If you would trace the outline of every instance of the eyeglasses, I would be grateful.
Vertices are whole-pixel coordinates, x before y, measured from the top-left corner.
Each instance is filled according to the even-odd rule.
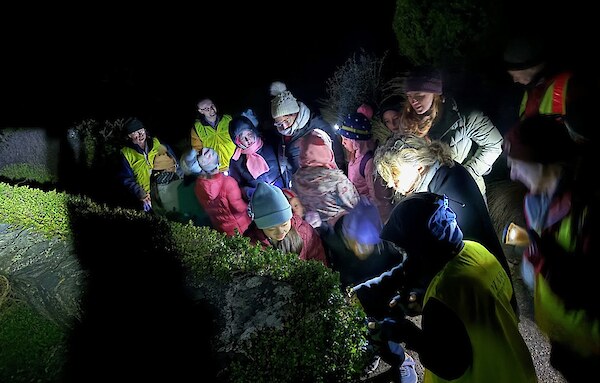
[[[216,109],[215,108],[214,104],[212,104],[204,108],[199,108],[199,111],[204,112],[208,112],[212,109]]]
[[[287,116],[287,117],[278,122],[274,122],[273,125],[277,128],[285,127],[283,126],[286,125],[288,126],[292,124],[292,120],[291,122],[292,116]]]

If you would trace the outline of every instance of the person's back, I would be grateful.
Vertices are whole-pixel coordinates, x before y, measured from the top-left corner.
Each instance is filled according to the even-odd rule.
[[[243,200],[241,191],[237,183],[233,178],[218,171],[219,165],[218,156],[213,149],[204,148],[198,160],[205,174],[201,174],[196,180],[195,191],[199,201],[209,216],[214,228],[231,236],[236,234],[236,230],[241,236],[248,227],[251,221],[247,211],[247,203]]]
[[[422,328],[407,319],[398,317],[373,322],[370,327],[392,341],[406,343],[407,348],[416,350],[425,369],[425,382],[442,382],[453,380],[464,382],[537,382],[536,373],[529,350],[519,331],[517,317],[510,304],[511,298],[514,294],[509,277],[492,254],[479,243],[463,239],[462,231],[456,221],[456,215],[449,206],[447,197],[425,192],[412,194],[399,202],[395,209],[399,219],[395,221],[389,221],[382,230],[381,238],[392,242],[406,250],[407,257],[402,265],[368,282],[368,288],[389,288],[390,281],[400,293],[401,301],[414,309],[413,315],[422,314]],[[413,292],[425,291],[424,296]]]
[[[338,169],[334,159],[334,155],[329,137],[325,132],[315,129],[303,138],[301,142],[300,169],[292,176],[292,189],[296,192],[307,212],[312,211],[317,212],[322,220],[332,225],[347,210],[352,208],[358,203],[359,195],[355,187],[342,170]]]

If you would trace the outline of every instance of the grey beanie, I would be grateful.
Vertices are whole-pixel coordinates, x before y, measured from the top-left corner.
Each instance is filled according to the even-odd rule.
[[[251,203],[251,208],[254,222],[259,229],[267,228],[283,224],[292,218],[292,210],[290,205],[282,190],[278,187],[264,182],[259,182],[252,196]]]

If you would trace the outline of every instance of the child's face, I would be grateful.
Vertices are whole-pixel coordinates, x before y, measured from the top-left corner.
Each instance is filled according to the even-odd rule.
[[[304,207],[303,206],[298,197],[294,197],[289,200],[292,210],[292,212],[296,215],[300,217],[304,217],[305,211]]]
[[[274,241],[282,241],[290,230],[291,228],[291,219],[282,224],[262,229],[265,235],[270,239]]]

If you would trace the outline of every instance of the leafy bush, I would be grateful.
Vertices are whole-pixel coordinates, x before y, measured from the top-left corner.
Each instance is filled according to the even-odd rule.
[[[460,67],[478,59],[492,57],[497,53],[493,50],[495,46],[494,42],[500,41],[498,34],[500,30],[499,25],[502,21],[502,8],[501,2],[482,0],[397,0],[393,26],[398,43],[400,53],[417,65],[429,65],[441,67]]]
[[[302,261],[295,255],[251,245],[248,239],[239,235],[228,237],[211,229],[168,221],[164,218],[129,209],[115,209],[95,203],[89,199],[55,192],[44,192],[26,187],[15,187],[0,183],[0,208],[3,212],[4,222],[33,229],[54,237],[68,238],[74,240],[82,262],[87,268],[97,268],[102,276],[110,270],[109,286],[118,286],[119,282],[144,275],[149,263],[156,262],[156,257],[173,258],[182,264],[189,274],[187,279],[197,285],[210,278],[232,283],[241,275],[255,275],[264,277],[289,287],[293,293],[293,304],[286,308],[285,321],[281,327],[266,327],[258,330],[248,339],[240,340],[235,353],[223,372],[232,382],[272,382],[346,382],[358,379],[367,364],[365,314],[359,306],[346,302],[340,288],[339,275],[316,261]],[[49,351],[61,346],[61,337],[44,338],[53,331],[28,334],[28,341],[44,344]],[[14,331],[9,335],[17,338],[27,335]],[[62,364],[52,364],[59,371]],[[123,241],[130,244],[123,249]],[[101,302],[94,300],[95,308]]]
[[[0,169],[0,176],[17,181],[25,180],[23,181],[34,181],[40,183],[53,183],[57,182],[57,177],[49,171],[47,167],[41,165],[24,163],[20,163],[16,164],[10,164]]]
[[[29,306],[21,302],[10,301],[0,309],[0,382],[60,382],[66,347],[66,336],[60,327],[32,310]]]

